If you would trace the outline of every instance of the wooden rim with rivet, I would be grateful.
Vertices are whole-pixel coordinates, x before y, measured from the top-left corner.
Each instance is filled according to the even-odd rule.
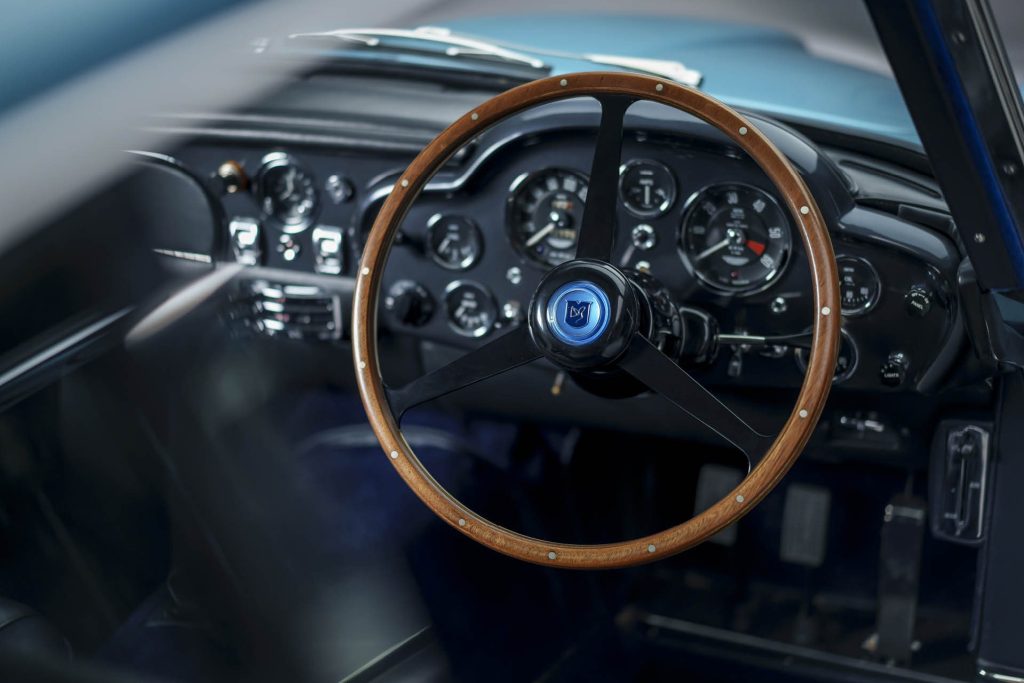
[[[405,482],[432,511],[458,531],[492,549],[518,559],[542,565],[581,569],[615,568],[641,564],[691,548],[744,516],[778,484],[805,447],[820,417],[830,389],[837,358],[840,332],[839,282],[834,254],[825,222],[805,182],[780,150],[747,119],[730,107],[697,90],[668,81],[627,73],[590,72],[542,79],[506,91],[462,116],[432,141],[407,168],[384,203],[367,240],[357,274],[352,323],[353,354],[359,392],[371,426],[390,461]],[[394,238],[409,209],[427,182],[457,150],[489,127],[510,116],[539,105],[563,99],[602,95],[622,95],[657,102],[686,112],[721,130],[759,165],[778,190],[802,239],[812,276],[814,301],[813,344],[801,390],[788,420],[763,458],[729,495],[695,517],[663,531],[632,540],[596,545],[565,544],[534,538],[503,528],[474,513],[450,494],[427,471],[406,441],[390,408],[380,370],[377,343],[377,308],[383,273]]]

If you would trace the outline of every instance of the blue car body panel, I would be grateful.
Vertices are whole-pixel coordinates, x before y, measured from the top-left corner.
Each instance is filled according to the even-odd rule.
[[[576,53],[598,53],[679,61],[703,74],[702,90],[735,106],[823,126],[850,129],[858,133],[918,146],[918,137],[898,87],[893,78],[811,55],[797,39],[779,30],[694,19],[608,15],[574,16],[553,14],[472,18],[443,22],[444,26],[458,33],[537,49]],[[583,61],[539,55],[559,73],[605,68]]]

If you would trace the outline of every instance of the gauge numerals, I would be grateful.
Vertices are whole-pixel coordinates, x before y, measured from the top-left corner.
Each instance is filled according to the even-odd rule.
[[[635,216],[642,218],[653,218],[664,215],[672,206],[675,200],[677,189],[675,177],[669,168],[657,161],[642,159],[634,159],[621,166],[619,188],[620,198],[627,210]]]
[[[844,255],[837,258],[837,267],[840,278],[841,311],[844,316],[851,317],[862,315],[872,310],[878,302],[881,295],[882,285],[879,275],[872,264],[865,259],[853,256]]]
[[[482,256],[484,240],[479,227],[471,220],[463,216],[436,214],[427,221],[427,249],[434,262],[449,270],[462,271],[467,270],[474,266]]]
[[[256,189],[257,197],[265,214],[274,219],[285,233],[294,233],[301,232],[313,222],[318,204],[318,195],[313,176],[306,171],[289,155],[282,153],[273,153],[265,156],[257,178]]]
[[[496,323],[498,314],[497,306],[492,295],[484,286],[472,281],[456,281],[449,284],[444,293],[444,304],[449,326],[458,334],[469,337],[482,337],[490,332]]]
[[[509,238],[516,250],[532,262],[545,266],[556,266],[575,257],[579,229],[587,197],[588,183],[587,177],[576,171],[552,168],[521,176],[511,185],[507,211],[507,223]]]
[[[685,209],[679,239],[683,257],[701,283],[710,289],[728,294],[748,294],[761,291],[776,281],[787,265],[792,248],[792,232],[788,216],[771,195],[755,187],[736,183],[709,186],[689,199]]]

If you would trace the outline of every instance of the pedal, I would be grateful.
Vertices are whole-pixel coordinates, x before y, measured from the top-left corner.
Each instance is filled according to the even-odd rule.
[[[923,539],[928,507],[922,499],[906,495],[897,495],[886,505],[881,537],[876,653],[883,661],[896,664],[909,663],[914,647],[914,630],[916,619]]]
[[[783,561],[809,567],[818,567],[823,564],[827,548],[828,526],[831,498],[831,493],[823,487],[801,484],[793,484],[787,487],[783,513],[780,552],[780,557]]]
[[[694,511],[695,515],[704,511],[725,497],[739,484],[743,477],[743,473],[735,468],[714,464],[705,464],[701,468],[698,476],[695,499]],[[734,524],[727,527],[710,538],[709,542],[728,547],[732,547],[737,541],[737,528]]]

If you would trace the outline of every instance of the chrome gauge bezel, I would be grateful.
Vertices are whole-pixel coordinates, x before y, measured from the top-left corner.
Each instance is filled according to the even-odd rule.
[[[842,340],[847,342],[852,352],[853,360],[852,364],[841,374],[834,374],[832,383],[836,385],[846,381],[854,375],[859,365],[860,355],[859,348],[853,336],[845,329],[840,328],[840,333],[842,338],[840,345],[840,353],[842,349]],[[806,350],[798,347],[794,349],[793,357],[802,374],[806,372],[807,366]]]
[[[260,209],[263,214],[273,220],[273,224],[286,234],[297,234],[303,232],[315,222],[320,206],[320,198],[315,177],[291,155],[285,152],[273,152],[264,156],[256,176],[255,191]],[[288,221],[283,219],[271,212],[266,211],[264,204],[268,196],[265,190],[266,177],[269,172],[276,169],[289,166],[293,167],[310,179],[313,190],[312,205],[307,215],[299,220]]]
[[[794,247],[794,231],[793,218],[788,210],[767,190],[749,183],[727,181],[708,184],[693,192],[687,199],[684,205],[676,236],[676,246],[682,260],[688,270],[704,288],[716,293],[732,296],[745,297],[764,292],[775,284],[786,271],[792,258]],[[787,233],[786,246],[779,263],[756,284],[737,287],[729,287],[710,279],[695,266],[689,256],[685,241],[687,224],[698,200],[711,190],[723,187],[735,187],[753,190],[769,201],[783,216]]]
[[[668,166],[656,160],[644,158],[630,160],[620,166],[618,186],[619,199],[628,212],[638,218],[648,219],[660,217],[666,214],[675,203],[678,192],[678,182],[674,173]],[[665,173],[671,182],[671,191],[666,199],[656,208],[652,210],[644,210],[633,207],[627,198],[624,185],[627,173],[630,169],[642,165],[657,167]]]
[[[857,317],[862,316],[872,311],[880,301],[883,287],[883,283],[877,270],[873,264],[867,259],[863,257],[846,254],[836,256],[836,261],[837,271],[840,271],[840,264],[844,261],[854,261],[866,266],[869,271],[872,278],[877,285],[874,295],[870,301],[854,309],[849,309],[842,306],[842,276],[840,272],[840,291],[841,313],[844,317]]]
[[[491,291],[484,285],[476,281],[467,279],[459,279],[451,282],[445,287],[442,299],[446,324],[456,333],[462,336],[472,338],[480,338],[485,336],[493,330],[498,320],[499,311],[496,299]],[[489,325],[484,325],[468,330],[457,325],[452,320],[448,297],[453,291],[464,286],[474,287],[484,295],[484,299],[493,311],[492,319]]]
[[[587,173],[571,168],[559,166],[551,166],[519,174],[510,184],[507,192],[505,216],[505,225],[506,237],[514,250],[524,261],[535,267],[546,270],[555,267],[561,263],[551,263],[540,258],[530,252],[519,240],[513,218],[516,200],[519,192],[523,186],[540,176],[552,173],[565,173],[577,176],[585,182],[589,194],[590,179]],[[578,226],[577,228],[577,244],[578,242]],[[584,198],[583,205],[587,202]]]
[[[468,270],[477,264],[483,256],[485,246],[483,233],[475,221],[464,215],[456,214],[435,213],[428,219],[427,224],[426,242],[425,247],[427,252],[435,263],[446,270],[463,272]],[[466,222],[472,229],[478,248],[469,256],[464,258],[456,265],[444,260],[434,247],[434,233],[437,227],[446,218],[450,219],[457,218]]]

